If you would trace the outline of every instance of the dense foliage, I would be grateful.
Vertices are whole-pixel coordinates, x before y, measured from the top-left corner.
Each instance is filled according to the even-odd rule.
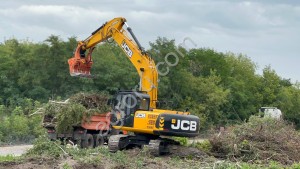
[[[256,64],[244,55],[238,54],[217,52],[211,49],[198,48],[194,49],[188,49],[176,45],[174,40],[169,40],[165,38],[159,38],[150,44],[149,52],[156,62],[166,62],[166,55],[169,63],[175,63],[177,60],[179,64],[164,64],[159,68],[162,72],[169,68],[169,73],[159,78],[159,97],[162,106],[180,110],[188,109],[194,114],[198,115],[201,119],[201,128],[207,128],[213,125],[225,125],[243,121],[252,115],[258,113],[258,109],[263,106],[275,106],[282,110],[284,118],[296,124],[300,128],[300,84],[292,84],[289,79],[285,79],[277,75],[275,71],[269,66],[265,67],[262,75],[256,74]],[[139,78],[134,68],[118,46],[113,43],[106,43],[99,46],[94,53],[94,64],[92,69],[93,79],[75,78],[70,76],[67,61],[72,55],[77,43],[75,38],[70,38],[66,41],[62,41],[59,37],[53,35],[41,43],[35,43],[13,39],[8,40],[0,45],[0,120],[0,142],[8,135],[13,135],[13,131],[20,132],[18,128],[25,130],[32,134],[35,129],[32,125],[32,118],[27,118],[30,113],[34,112],[40,103],[44,103],[51,99],[65,99],[72,95],[81,91],[95,92],[100,91],[106,91],[112,94],[121,89],[132,89],[138,84]],[[22,124],[28,123],[27,127],[13,126]],[[17,120],[21,121],[14,124]]]
[[[26,99],[19,99],[22,100],[19,105],[15,106],[11,106],[7,107],[3,105],[0,105],[0,121],[1,119],[0,128],[0,145],[3,143],[9,144],[14,143],[19,143],[30,142],[35,138],[42,134],[43,134],[43,130],[41,120],[42,116],[37,114],[38,115],[29,116],[29,112],[33,111],[40,106],[40,103],[31,99],[30,99],[24,98]]]

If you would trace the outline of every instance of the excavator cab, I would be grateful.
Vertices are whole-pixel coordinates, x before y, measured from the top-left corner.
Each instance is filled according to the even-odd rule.
[[[92,58],[92,56],[91,56],[94,49],[95,48],[91,48],[88,52],[87,56],[85,55],[86,51],[82,49],[82,45],[80,44],[79,44],[76,49],[72,58],[68,59],[69,68],[70,74],[71,76],[88,77],[92,77],[90,71],[91,68],[93,63]]]
[[[114,96],[112,108],[114,112],[111,121],[119,123],[116,125],[118,126],[133,127],[134,120],[134,116],[135,112],[139,110],[144,111],[149,111],[150,109],[150,99],[149,95],[141,92],[133,91],[120,91]]]

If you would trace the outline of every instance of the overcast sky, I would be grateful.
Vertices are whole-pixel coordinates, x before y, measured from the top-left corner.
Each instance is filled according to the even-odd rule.
[[[25,39],[35,42],[41,42],[47,38],[50,34],[59,35],[63,40],[74,35],[79,39],[84,39],[105,22],[115,17],[124,16],[140,41],[147,49],[149,46],[149,41],[154,41],[158,36],[165,37],[176,40],[176,44],[181,43],[184,38],[189,37],[197,44],[197,47],[211,48],[221,52],[225,52],[242,53],[246,55],[259,65],[259,70],[270,64],[282,78],[291,78],[293,82],[300,81],[299,55],[300,51],[300,1],[296,0],[259,0],[249,1],[227,0],[177,0],[132,0],[80,0],[82,1],[68,0],[1,0],[0,17],[0,42],[13,37],[20,40]]]

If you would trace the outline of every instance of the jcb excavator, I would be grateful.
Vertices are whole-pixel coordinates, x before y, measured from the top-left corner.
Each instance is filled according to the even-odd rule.
[[[137,71],[140,77],[139,91],[119,91],[113,100],[113,109],[111,119],[113,124],[113,128],[132,132],[135,135],[114,135],[109,138],[108,147],[111,152],[136,146],[141,147],[148,145],[152,152],[157,155],[169,152],[168,145],[177,143],[171,139],[164,137],[165,136],[194,137],[198,135],[199,131],[199,117],[192,115],[188,112],[184,112],[168,110],[156,109],[157,100],[158,78],[158,72],[154,60],[145,51],[133,33],[131,28],[127,25],[125,17],[115,18],[104,24],[96,30],[86,39],[79,42],[73,57],[68,60],[71,76],[76,76],[87,77],[91,76],[90,70],[93,63],[92,58],[92,52],[96,45],[109,39],[113,39],[122,49]],[[123,27],[125,24],[127,28],[127,32]]]

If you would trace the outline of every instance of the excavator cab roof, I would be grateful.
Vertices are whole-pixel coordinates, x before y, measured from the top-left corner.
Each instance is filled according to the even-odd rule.
[[[129,107],[140,110],[149,110],[150,98],[151,97],[147,94],[139,91],[119,91],[114,97],[113,102],[113,106],[118,106],[125,103],[126,104],[122,106],[128,106],[129,104]],[[130,100],[132,101],[129,101]]]

